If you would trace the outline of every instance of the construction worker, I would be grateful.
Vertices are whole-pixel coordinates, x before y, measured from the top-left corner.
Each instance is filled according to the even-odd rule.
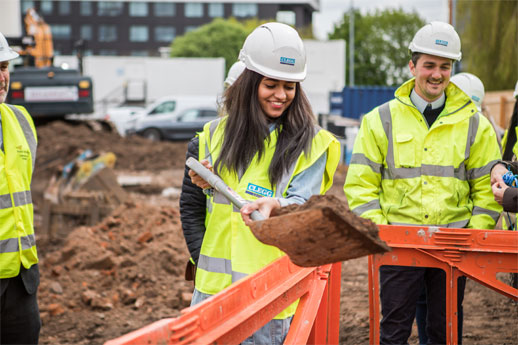
[[[501,207],[494,201],[489,185],[489,169],[500,157],[496,135],[488,120],[480,115],[471,99],[450,80],[453,63],[461,59],[461,44],[459,36],[451,25],[441,22],[431,22],[418,31],[409,45],[411,56],[409,68],[414,77],[396,90],[394,99],[374,109],[364,116],[355,144],[344,188],[352,212],[380,224],[438,226],[442,227],[491,229],[495,226]],[[380,271],[380,297],[383,317],[380,326],[380,343],[385,344],[405,344],[410,336],[418,298],[424,286],[426,290],[427,310],[427,322],[426,331],[429,344],[446,344],[445,302],[446,298],[445,273],[441,269],[421,267],[381,266]],[[465,284],[465,277],[459,279],[458,300],[461,308]]]
[[[33,208],[30,187],[36,155],[37,137],[32,118],[24,108],[4,103],[9,89],[9,61],[19,56],[9,46],[4,36],[0,32],[0,176],[0,317],[0,344],[37,344],[41,325],[36,294],[39,283],[38,261],[33,224]]]
[[[516,218],[516,214],[508,214],[518,212],[518,188],[512,188],[517,187],[518,182],[511,177],[508,180],[512,186],[505,182],[503,176],[510,173],[515,175],[518,174],[518,111],[518,81],[515,86],[514,97],[516,99],[512,116],[507,130],[502,141],[503,155],[503,161],[499,162],[495,165],[491,171],[491,181],[493,193],[496,201],[503,206],[504,212],[508,212],[507,217],[504,216],[504,221],[510,230],[517,230],[518,226]]]
[[[205,213],[205,230],[197,265],[193,305],[222,290],[236,281],[256,272],[285,253],[275,247],[266,245],[258,241],[246,225],[253,210],[259,210],[265,217],[269,216],[272,209],[295,203],[304,203],[311,195],[323,193],[331,187],[334,173],[339,161],[339,143],[330,133],[316,126],[312,109],[300,85],[306,75],[306,60],[304,46],[297,32],[289,26],[281,23],[266,23],[257,28],[246,38],[239,58],[247,67],[233,84],[225,91],[223,108],[227,116],[207,124],[198,137],[198,157],[207,159],[201,162],[216,172],[226,184],[242,197],[254,202],[242,208],[241,213],[217,191],[211,190],[202,208]],[[298,302],[295,302],[247,339],[242,344],[280,344],[284,341]],[[211,187],[195,173],[190,170],[189,175],[196,186],[206,189]],[[183,195],[184,200],[188,201],[188,195]]]

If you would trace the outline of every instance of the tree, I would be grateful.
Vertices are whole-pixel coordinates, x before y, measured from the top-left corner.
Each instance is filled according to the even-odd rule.
[[[513,89],[518,77],[518,1],[492,0],[481,0],[479,1],[459,1],[456,10],[459,33],[461,37],[463,58],[461,62],[463,70],[477,75],[483,81],[486,91],[493,90]]]
[[[390,9],[382,11],[378,10],[372,14],[362,15],[359,10],[354,10],[354,63],[355,85],[399,85],[411,77],[408,67],[409,56],[408,46],[417,30],[426,24],[424,20],[419,17],[417,13],[407,13],[400,9]],[[346,12],[340,25],[335,25],[334,32],[329,35],[329,39],[343,39],[349,42],[349,23],[350,13]],[[346,62],[346,80],[349,75],[349,64]]]
[[[218,18],[208,24],[202,26],[175,39],[171,45],[171,57],[224,57],[226,66],[226,72],[238,58],[239,52],[247,36],[247,32],[242,24],[233,18],[226,20]]]

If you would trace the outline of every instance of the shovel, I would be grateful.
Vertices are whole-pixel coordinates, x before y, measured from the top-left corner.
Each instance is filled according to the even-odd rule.
[[[378,227],[369,220],[357,216],[346,208],[343,201],[331,195],[313,195],[304,205],[291,205],[275,211],[270,218],[266,219],[256,210],[251,216],[254,221],[249,227],[258,240],[265,244],[274,246],[286,253],[294,264],[304,267],[313,267],[356,258],[366,255],[390,251],[390,247],[378,237]],[[240,208],[248,202],[242,198],[230,188],[217,176],[192,157],[185,163],[213,187],[227,197],[236,207]]]

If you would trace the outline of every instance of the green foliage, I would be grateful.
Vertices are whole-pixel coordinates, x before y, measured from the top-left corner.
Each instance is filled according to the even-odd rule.
[[[461,62],[463,71],[475,74],[483,81],[486,91],[495,90],[513,89],[518,77],[518,1],[494,0],[481,0],[477,1],[459,1],[457,7],[457,26],[461,37],[463,58]]]
[[[408,67],[409,56],[408,46],[414,35],[426,23],[415,13],[407,13],[400,9],[389,9],[382,11],[378,10],[372,14],[362,15],[359,10],[354,10],[354,43],[355,47],[354,61],[355,85],[399,85],[411,77]],[[329,35],[329,39],[343,39],[349,42],[349,23],[350,13],[346,12],[340,25],[335,25],[334,32]],[[349,80],[349,64],[346,62],[346,80]]]
[[[215,20],[194,30],[176,38],[171,45],[171,57],[224,57],[226,66],[226,72],[238,58],[239,52],[247,35],[247,33],[244,26],[233,18],[226,20],[217,17]]]

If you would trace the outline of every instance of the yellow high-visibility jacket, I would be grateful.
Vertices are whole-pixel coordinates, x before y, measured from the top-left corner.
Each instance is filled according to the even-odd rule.
[[[243,222],[239,210],[234,206],[220,193],[214,190],[214,195],[207,198],[206,229],[202,244],[197,268],[195,286],[200,292],[213,295],[217,293],[238,280],[256,272],[276,259],[285,254],[276,247],[263,244],[256,239],[251,231]],[[340,150],[338,141],[327,131],[318,128],[312,142],[309,155],[301,154],[289,171],[276,186],[271,187],[268,177],[268,169],[274,154],[277,140],[277,130],[271,133],[269,142],[265,139],[265,151],[260,160],[256,154],[246,171],[239,177],[225,169],[220,172],[220,176],[226,184],[244,199],[253,201],[261,196],[284,197],[293,177],[311,166],[322,154],[327,153],[327,160],[320,190],[321,195],[332,186],[333,176],[338,164]],[[199,134],[199,155],[200,159],[208,156],[210,161],[215,162],[220,153],[221,147],[225,133],[224,129],[227,117],[206,124],[203,132]],[[293,315],[296,309],[296,302],[274,318],[283,319]]]
[[[36,155],[37,138],[35,128],[31,117],[23,107],[16,107],[5,104],[0,104],[4,150],[0,152],[0,278],[10,278],[19,275],[20,263],[27,269],[38,262],[33,224],[33,206],[30,188]]]
[[[350,208],[353,212],[378,224],[421,225],[435,225],[443,227],[493,229],[502,209],[494,200],[490,183],[490,169],[501,156],[495,133],[489,121],[477,111],[476,107],[462,91],[451,82],[447,87],[445,108],[430,128],[423,116],[411,102],[410,97],[415,82],[412,78],[396,90],[394,99],[374,109],[364,117],[354,145],[353,152],[344,187]]]

